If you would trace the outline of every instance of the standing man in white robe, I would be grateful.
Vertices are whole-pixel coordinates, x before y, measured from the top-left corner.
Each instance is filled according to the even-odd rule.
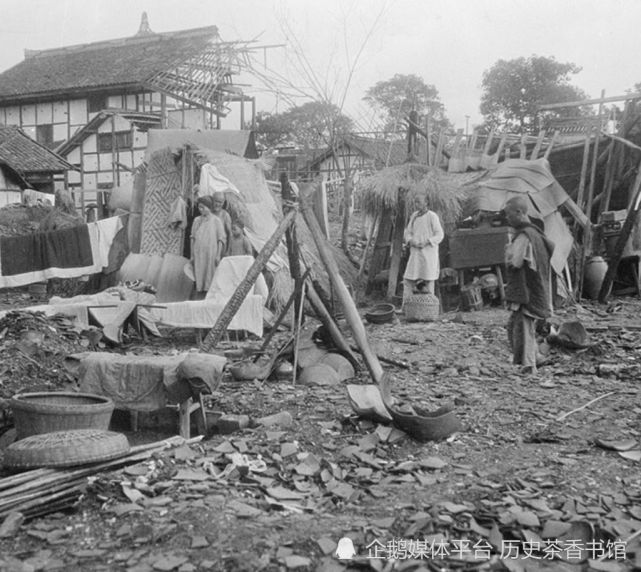
[[[415,210],[412,214],[404,234],[405,247],[409,248],[410,253],[403,281],[404,287],[403,298],[404,302],[412,292],[418,281],[424,281],[428,292],[434,295],[435,287],[435,282],[439,277],[440,270],[439,253],[439,245],[445,236],[438,215],[428,209],[426,195],[418,195],[414,201]]]

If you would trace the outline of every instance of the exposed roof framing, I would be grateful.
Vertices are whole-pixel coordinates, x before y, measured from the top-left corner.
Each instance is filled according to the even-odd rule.
[[[128,38],[40,51],[26,51],[25,60],[0,74],[0,105],[19,105],[71,97],[83,97],[97,93],[109,94],[136,93],[149,90],[159,92],[189,105],[201,108],[220,116],[225,116],[229,110],[227,104],[242,97],[242,89],[232,84],[232,78],[244,69],[250,69],[249,53],[254,49],[249,41],[222,42],[217,27],[211,26],[175,32],[153,33],[146,27],[144,32]]]
[[[233,100],[243,90],[232,84],[232,76],[238,74],[247,64],[248,45],[243,42],[220,42],[215,39],[209,42],[205,48],[195,55],[171,68],[155,73],[144,82],[149,89],[163,93],[180,101],[195,105],[220,116],[225,116],[230,111],[226,104]]]

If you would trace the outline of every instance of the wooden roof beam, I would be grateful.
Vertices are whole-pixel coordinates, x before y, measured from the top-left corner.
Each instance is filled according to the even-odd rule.
[[[194,106],[204,110],[212,113],[220,117],[226,117],[230,110],[225,111],[203,104],[199,102],[180,95],[175,93],[170,90],[162,88],[158,86],[153,86],[153,90],[154,89],[166,95],[175,99]]]
[[[636,94],[631,94],[619,96],[613,96],[587,100],[571,102],[565,102],[549,104],[543,104],[538,107],[539,110],[544,110],[559,109],[573,107],[578,107],[597,104],[610,103],[633,100],[637,100],[641,99],[641,93],[634,93]]]

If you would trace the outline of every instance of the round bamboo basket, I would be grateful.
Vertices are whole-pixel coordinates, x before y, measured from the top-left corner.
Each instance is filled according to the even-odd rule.
[[[114,402],[110,399],[100,395],[66,392],[39,392],[33,393],[16,394],[10,401],[10,407],[12,411],[18,440],[34,435],[63,431],[81,429],[90,429],[107,430],[109,425],[114,408]]]
[[[6,468],[17,470],[25,470],[42,467],[65,467],[110,460],[125,455],[129,450],[129,444],[127,439],[124,435],[113,432],[91,429],[80,429],[82,430],[63,431],[31,436],[15,442],[5,450],[3,463]]]
[[[404,311],[407,321],[435,321],[438,317],[440,310],[440,300],[434,295],[427,292],[415,292],[408,296],[403,305]]]

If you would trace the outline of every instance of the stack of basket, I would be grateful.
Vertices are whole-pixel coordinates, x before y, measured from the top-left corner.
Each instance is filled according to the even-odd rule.
[[[108,397],[91,394],[64,392],[39,392],[14,395],[10,402],[18,439],[5,450],[3,461],[3,467],[12,470],[25,470],[43,467],[65,467],[109,460],[126,454],[129,450],[129,443],[125,436],[108,430],[114,407],[113,401]]]
[[[404,300],[404,313],[408,321],[435,321],[438,317],[440,310],[440,301],[435,295],[428,292],[415,291]]]

